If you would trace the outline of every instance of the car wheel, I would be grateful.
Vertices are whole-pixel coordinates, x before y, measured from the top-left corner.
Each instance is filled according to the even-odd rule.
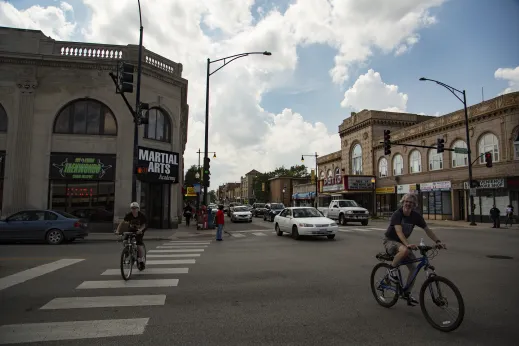
[[[283,234],[283,233],[280,229],[278,224],[276,222],[275,229],[276,233],[278,236],[282,236]]]
[[[299,234],[296,226],[294,225],[292,229],[292,238],[296,240],[299,240],[300,239],[300,235]]]
[[[344,219],[344,215],[342,214],[339,215],[339,219],[338,221],[339,225],[346,225],[346,223]]]
[[[364,226],[367,226],[368,224],[368,220],[365,220],[360,223]]]
[[[61,244],[64,240],[64,236],[61,230],[57,229],[52,229],[48,231],[45,238],[47,243],[51,245],[57,245]]]
[[[327,235],[327,238],[331,240],[335,238],[335,234],[331,234],[333,235]]]

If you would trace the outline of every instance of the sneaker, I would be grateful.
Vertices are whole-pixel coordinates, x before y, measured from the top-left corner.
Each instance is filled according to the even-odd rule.
[[[395,283],[399,283],[400,281],[398,276],[398,272],[397,268],[392,268],[394,269],[388,269],[388,276],[389,280]]]
[[[413,297],[411,293],[410,292],[406,292],[404,295],[405,299],[406,299],[409,306],[415,306],[419,304],[419,301]]]

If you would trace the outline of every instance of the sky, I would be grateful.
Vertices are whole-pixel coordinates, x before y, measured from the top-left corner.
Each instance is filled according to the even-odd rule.
[[[145,47],[173,61],[183,63],[183,77],[189,81],[188,100],[190,108],[187,149],[184,154],[186,168],[198,163],[198,149],[204,147],[206,61],[245,52],[270,51],[272,56],[253,55],[235,60],[210,77],[209,151],[217,152],[217,158],[211,160],[211,188],[227,182],[235,182],[252,169],[265,172],[281,166],[289,167],[300,163],[301,154],[325,155],[340,149],[338,127],[352,112],[364,109],[383,110],[440,116],[462,108],[462,103],[445,89],[431,82],[419,82],[420,77],[435,79],[466,92],[469,106],[519,88],[519,0],[276,0],[141,0]],[[138,44],[139,29],[137,0],[10,0],[0,0],[0,26],[37,29],[57,40],[92,42],[111,44]],[[316,163],[309,156],[304,162],[311,167]],[[220,66],[211,64],[213,70]]]

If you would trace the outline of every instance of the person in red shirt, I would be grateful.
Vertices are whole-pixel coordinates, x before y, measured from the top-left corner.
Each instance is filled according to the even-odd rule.
[[[216,219],[216,224],[217,228],[216,235],[216,239],[217,241],[221,241],[223,240],[222,237],[224,222],[225,215],[224,214],[224,210],[223,212],[224,207],[223,205],[219,205],[218,208],[215,219]]]

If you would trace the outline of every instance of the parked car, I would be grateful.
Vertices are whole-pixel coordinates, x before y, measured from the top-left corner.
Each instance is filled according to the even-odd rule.
[[[353,200],[335,200],[330,203],[329,208],[320,208],[324,215],[329,218],[334,220],[338,220],[338,223],[344,225],[348,222],[360,222],[364,226],[368,225],[369,219],[369,211],[359,205]]]
[[[89,225],[87,221],[65,212],[54,210],[23,210],[11,215],[4,219],[0,220],[0,241],[39,241],[43,240],[52,245],[60,244],[65,241],[69,242],[87,237],[89,233]]]
[[[334,239],[338,229],[337,223],[333,220],[322,216],[322,213],[313,207],[288,207],[279,214],[275,216],[274,221],[275,230],[278,236],[282,236],[284,232],[291,234],[293,238],[297,240],[302,236],[325,236],[329,239]]]
[[[252,222],[252,214],[248,209],[246,206],[234,206],[231,215],[231,222]]]
[[[267,203],[265,206],[267,210],[264,214],[264,218],[263,216],[264,221],[268,221],[272,222],[274,221],[274,217],[282,211],[285,207],[283,203]]]

